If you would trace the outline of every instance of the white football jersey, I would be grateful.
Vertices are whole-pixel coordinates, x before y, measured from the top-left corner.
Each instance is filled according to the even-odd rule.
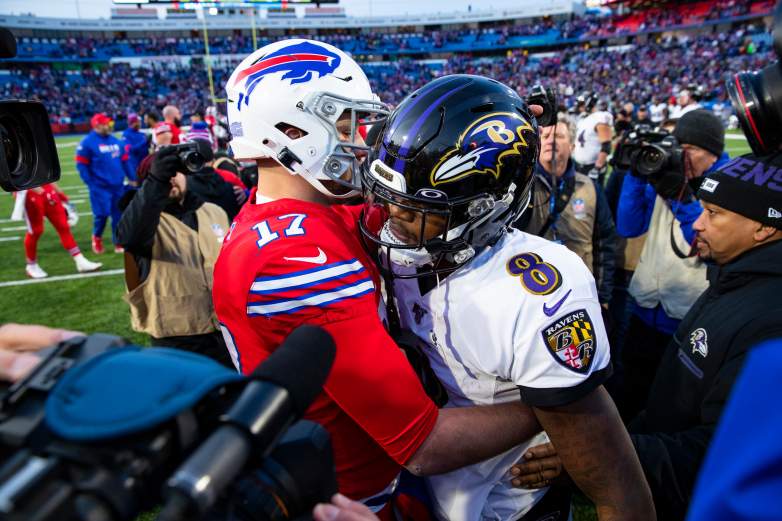
[[[678,119],[687,113],[699,109],[703,107],[698,103],[693,103],[683,107],[678,105],[675,106],[670,113],[671,119]]]
[[[613,129],[613,117],[609,112],[603,111],[596,111],[578,122],[577,125],[575,148],[573,154],[573,159],[580,164],[594,164],[599,154],[601,145],[596,129],[597,125],[601,124],[605,124]]]
[[[653,123],[658,124],[662,123],[665,118],[664,112],[668,107],[667,103],[660,102],[662,103],[652,104],[650,107],[650,119]]]
[[[531,406],[556,406],[572,402],[590,392],[608,376],[610,359],[609,346],[593,277],[578,256],[563,246],[514,229],[494,246],[485,250],[422,296],[416,279],[396,279],[394,285],[402,326],[412,331],[422,342],[432,368],[448,392],[448,407],[484,405],[520,400]],[[439,519],[460,520],[515,520],[525,514],[547,491],[512,488],[508,472],[528,447],[548,441],[544,433],[527,442],[491,459],[448,473],[428,478]]]

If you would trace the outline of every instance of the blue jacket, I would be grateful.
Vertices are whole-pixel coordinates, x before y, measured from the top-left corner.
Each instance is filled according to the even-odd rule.
[[[780,519],[779,495],[782,488],[782,417],[776,409],[774,399],[779,389],[779,375],[782,370],[782,338],[776,338],[753,348],[737,381],[723,413],[700,474],[688,515],[688,521],[767,521]]]
[[[647,183],[645,179],[631,175],[625,175],[618,204],[616,225],[618,234],[625,237],[636,237],[646,233],[649,227],[657,195],[653,186]],[[699,201],[681,202],[668,199],[671,208],[678,222],[685,239],[691,243],[694,239],[695,235],[692,225],[703,210]],[[721,157],[703,174],[706,175],[717,170],[727,163],[730,159],[727,153],[723,153]]]
[[[149,147],[146,134],[130,127],[123,132],[122,136],[126,146],[126,150],[129,155],[128,162],[130,171],[135,175],[138,166],[141,162],[149,153]]]
[[[135,173],[130,170],[128,163],[129,156],[125,149],[125,144],[113,135],[102,136],[92,130],[81,142],[76,151],[75,161],[80,176],[88,187],[107,188],[116,188],[122,186],[125,177],[132,181],[136,180]]]
[[[624,237],[636,237],[648,232],[657,195],[653,186],[647,183],[645,179],[632,175],[625,175],[618,203],[617,212],[616,227],[618,234]],[[685,239],[688,243],[692,243],[696,237],[692,226],[702,212],[702,208],[698,200],[683,202],[668,199],[668,201]],[[669,334],[674,333],[680,321],[670,317],[664,312],[660,304],[654,309],[644,308],[634,304],[633,313],[637,315],[643,322],[657,330]],[[728,153],[724,153],[703,175],[707,175],[719,169],[730,160]]]

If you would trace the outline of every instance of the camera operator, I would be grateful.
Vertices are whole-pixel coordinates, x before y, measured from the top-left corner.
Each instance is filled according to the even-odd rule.
[[[126,301],[130,304],[132,329],[150,335],[153,345],[174,347],[206,355],[228,366],[232,366],[220,332],[211,299],[213,268],[229,225],[225,212],[216,205],[206,202],[188,190],[187,177],[178,171],[185,169],[175,147],[166,147],[144,160],[138,172],[143,183],[124,211],[118,229],[119,242],[126,248]]]
[[[606,110],[607,106],[605,101],[599,99],[596,93],[588,93],[583,96],[584,104],[587,116],[577,122],[577,137],[573,154],[573,158],[575,162],[575,168],[577,172],[587,175],[602,185],[607,171],[607,160],[611,152],[612,131],[614,124],[614,117]]]
[[[747,156],[731,161],[705,179],[698,193],[703,209],[693,226],[698,254],[708,265],[708,286],[685,316],[665,350],[645,409],[627,426],[654,496],[658,519],[665,521],[683,519],[695,485],[695,481],[720,416],[748,353],[763,341],[782,337],[782,304],[778,296],[782,290],[782,189],[782,153],[769,156]],[[541,446],[531,449],[532,457],[526,456],[516,483],[526,486],[533,485],[540,474],[551,480],[558,466],[553,446]]]
[[[210,142],[202,137],[196,137],[187,133],[182,141],[196,143],[198,147],[198,152],[204,160],[203,166],[186,177],[187,190],[196,195],[204,201],[215,204],[225,211],[230,222],[239,212],[241,204],[246,201],[246,194],[243,188],[236,187],[213,168],[214,154]]]
[[[527,223],[519,222],[516,226],[529,233],[563,244],[581,258],[596,278],[599,302],[604,309],[609,305],[612,293],[617,238],[612,216],[601,187],[584,174],[577,173],[571,157],[576,132],[575,125],[568,116],[560,114],[556,126],[541,128],[541,147],[535,174],[535,182],[532,209],[524,215],[529,216]]]
[[[621,394],[617,397],[623,417],[630,418],[643,407],[663,351],[681,320],[707,285],[706,267],[701,260],[690,255],[695,233],[692,226],[702,209],[690,186],[697,186],[704,174],[716,170],[728,160],[724,150],[724,130],[719,119],[706,110],[690,111],[677,122],[673,135],[681,146],[681,165],[667,166],[662,171],[644,175],[625,175],[617,211],[617,232],[624,237],[636,237],[648,232],[639,262],[629,285],[629,292],[635,301],[623,348],[624,384]]]

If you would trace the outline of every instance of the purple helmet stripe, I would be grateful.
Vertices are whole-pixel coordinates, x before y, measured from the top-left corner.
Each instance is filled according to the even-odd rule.
[[[431,90],[438,85],[434,82],[421,88],[418,96],[414,99],[395,117],[392,125],[386,133],[386,145],[389,138],[393,136],[401,121],[403,121],[408,112],[420,102],[430,90]]]
[[[433,111],[440,106],[443,101],[457,92],[468,86],[471,83],[465,83],[447,92],[441,96],[431,104],[427,108],[418,118],[406,134],[406,137],[401,146],[394,164],[393,169],[398,172],[404,173],[404,162],[402,158],[407,154],[414,139],[420,129],[426,120]]]

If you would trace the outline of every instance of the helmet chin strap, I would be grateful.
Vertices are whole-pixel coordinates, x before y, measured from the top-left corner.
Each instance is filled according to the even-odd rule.
[[[301,165],[294,165],[294,175],[299,175],[303,178],[318,191],[329,198],[342,200],[343,199],[348,199],[356,197],[360,193],[356,190],[351,190],[343,194],[336,194],[332,192],[314,175],[308,170],[301,167]]]

